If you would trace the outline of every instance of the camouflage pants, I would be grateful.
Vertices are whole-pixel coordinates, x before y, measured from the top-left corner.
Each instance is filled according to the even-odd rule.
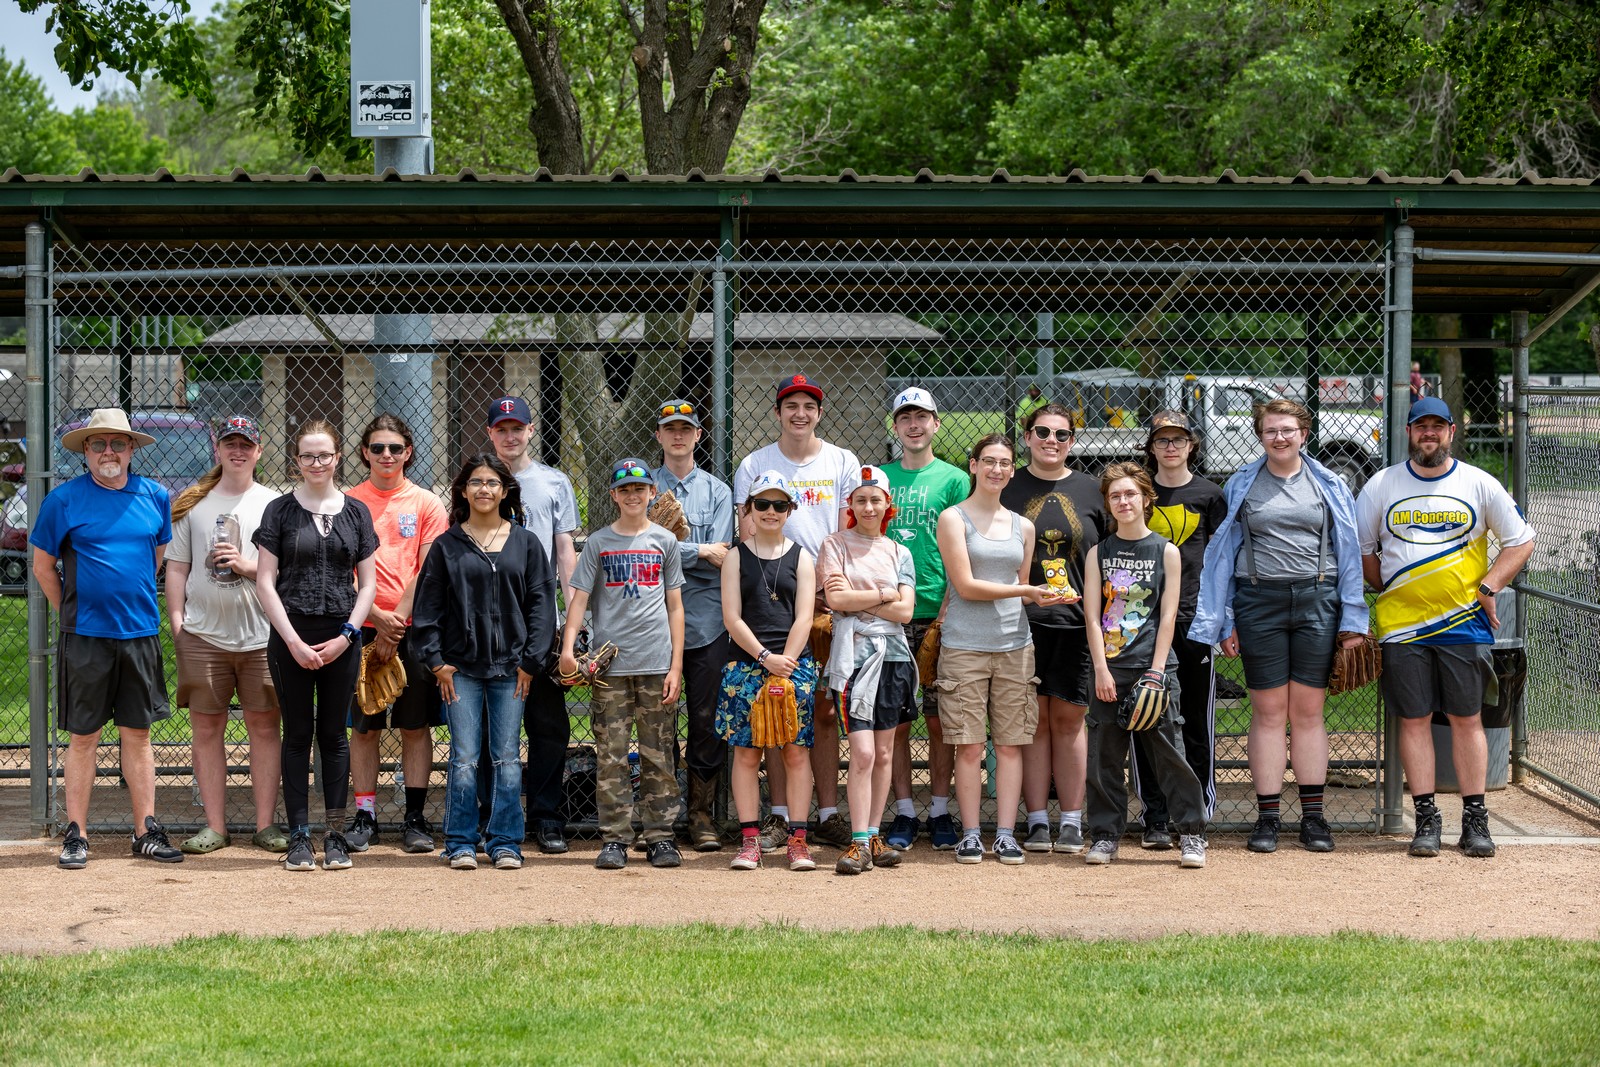
[[[628,759],[631,726],[637,725],[640,766],[640,806],[645,838],[651,842],[671,839],[680,799],[674,765],[676,708],[662,708],[664,677],[659,675],[612,675],[607,678],[611,688],[596,689],[591,698],[591,716],[596,742],[598,769],[596,795],[599,827],[604,841],[629,842],[633,835],[634,806]]]

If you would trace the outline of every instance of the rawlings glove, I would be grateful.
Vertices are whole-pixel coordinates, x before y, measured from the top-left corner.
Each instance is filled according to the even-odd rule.
[[[383,714],[390,708],[406,686],[407,678],[404,666],[397,655],[380,664],[374,657],[375,645],[367,645],[361,652],[361,665],[356,692],[357,705],[363,715],[371,716]]]
[[[1135,732],[1147,730],[1159,723],[1168,705],[1169,699],[1165,676],[1161,671],[1145,671],[1134,684],[1118,706],[1117,725],[1124,730]]]
[[[681,542],[687,539],[690,529],[681,504],[669,490],[660,492],[651,503],[647,511],[648,519],[671,532]]]
[[[1327,688],[1330,695],[1336,695],[1361,689],[1377,680],[1381,673],[1381,658],[1378,644],[1371,635],[1362,635],[1362,642],[1351,647],[1337,646]],[[1337,637],[1340,642],[1352,634],[1342,631]]]

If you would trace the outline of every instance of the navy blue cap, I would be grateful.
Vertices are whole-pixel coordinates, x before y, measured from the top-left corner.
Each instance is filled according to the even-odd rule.
[[[621,459],[613,464],[613,470],[608,488],[614,489],[631,484],[655,485],[648,466],[640,459],[630,457]]]
[[[1414,423],[1423,417],[1434,416],[1453,424],[1454,420],[1448,405],[1441,399],[1436,397],[1425,397],[1418,400],[1411,405],[1407,420],[1408,425]]]
[[[486,421],[487,426],[492,427],[503,421],[510,420],[526,425],[531,424],[532,420],[530,409],[526,401],[517,396],[504,396],[492,402],[489,406]]]

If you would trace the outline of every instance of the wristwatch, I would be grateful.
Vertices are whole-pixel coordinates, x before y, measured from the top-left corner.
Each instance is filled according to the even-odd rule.
[[[345,622],[341,627],[340,631],[350,645],[356,644],[360,637],[360,630],[349,622]]]
[[[1497,591],[1492,589],[1485,583],[1480,583],[1478,587],[1478,592],[1482,595],[1493,597],[1497,596]]]

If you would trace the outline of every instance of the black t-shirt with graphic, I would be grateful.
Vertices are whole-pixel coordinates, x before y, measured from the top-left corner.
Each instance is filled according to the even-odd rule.
[[[1001,493],[1001,504],[1033,522],[1036,535],[1028,579],[1031,584],[1061,585],[1066,580],[1080,597],[1083,589],[1083,563],[1088,550],[1100,541],[1104,532],[1112,527],[1106,515],[1098,479],[1069,469],[1060,480],[1044,480],[1022,467]],[[1041,606],[1029,604],[1027,610],[1030,623],[1057,628],[1076,628],[1085,625],[1081,602],[1066,605]]]
[[[1205,548],[1226,516],[1226,499],[1220,487],[1205,478],[1195,476],[1184,486],[1173,488],[1155,484],[1156,507],[1148,523],[1150,529],[1171,541],[1179,550],[1182,568],[1177,633],[1183,636],[1195,617]]]

